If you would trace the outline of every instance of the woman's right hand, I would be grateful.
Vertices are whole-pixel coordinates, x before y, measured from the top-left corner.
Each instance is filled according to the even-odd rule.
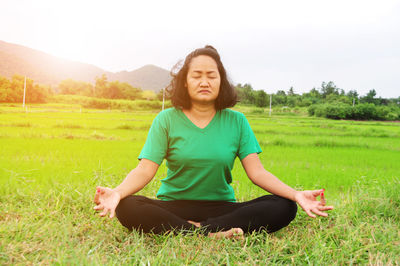
[[[112,218],[115,216],[115,210],[118,205],[120,200],[120,196],[119,193],[112,189],[111,188],[103,187],[98,186],[96,189],[96,193],[94,199],[94,201],[97,206],[93,208],[98,211],[102,210],[102,212],[98,215],[102,216],[106,216],[109,211],[110,213],[109,217]]]

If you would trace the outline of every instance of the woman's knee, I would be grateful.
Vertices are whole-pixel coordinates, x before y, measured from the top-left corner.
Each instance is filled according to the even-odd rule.
[[[271,202],[274,206],[272,209],[279,211],[279,215],[282,216],[287,217],[287,218],[289,222],[293,220],[296,216],[297,210],[297,205],[294,201],[275,195],[266,195],[259,198],[258,199],[258,200],[265,203],[264,204],[270,206]]]
[[[135,216],[134,211],[140,206],[144,204],[146,204],[149,199],[143,196],[134,195],[130,195],[120,201],[116,208],[116,216],[121,223],[125,226],[126,226],[127,220],[131,220],[133,216]]]
[[[297,206],[296,202],[295,202],[291,200],[285,199],[286,201],[286,208],[288,216],[289,223],[293,220],[295,219],[297,212]]]
[[[274,196],[279,209],[282,216],[286,218],[288,222],[288,224],[293,220],[295,219],[297,211],[297,205],[294,201],[278,196]]]
[[[268,203],[267,201],[264,203],[266,208],[269,207],[271,212],[269,213],[264,213],[264,218],[265,216],[267,230],[269,233],[274,232],[290,224],[290,222],[294,220],[296,216],[297,210],[297,205],[294,201],[274,195],[268,198]]]

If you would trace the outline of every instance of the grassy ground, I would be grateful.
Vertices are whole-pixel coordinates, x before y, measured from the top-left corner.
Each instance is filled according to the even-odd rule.
[[[268,117],[266,113],[244,107],[234,108],[245,113],[263,149],[260,158],[266,168],[288,184],[298,189],[326,188],[327,204],[336,206],[329,217],[310,219],[302,210],[287,228],[270,235],[264,233],[248,235],[244,241],[215,240],[200,236],[144,235],[136,232],[130,233],[115,220],[101,219],[93,211],[92,199],[96,185],[115,187],[137,163],[137,159],[156,112],[135,112],[83,110],[73,105],[52,105],[28,107],[28,112],[18,107],[0,106],[0,264],[173,264],[263,264],[267,263],[298,264],[399,264],[400,244],[399,214],[400,208],[400,124],[387,122],[336,121],[306,117],[293,113]],[[265,193],[249,181],[239,161],[235,161],[233,186],[239,201],[252,199]],[[140,194],[153,197],[167,171],[163,163],[154,179]]]

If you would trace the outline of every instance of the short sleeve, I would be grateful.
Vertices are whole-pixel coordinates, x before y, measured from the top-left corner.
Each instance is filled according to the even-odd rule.
[[[167,152],[168,144],[167,128],[166,125],[165,116],[158,114],[155,119],[154,119],[147,136],[146,142],[145,143],[138,158],[139,160],[143,158],[150,160],[160,165],[165,157]]]
[[[262,150],[252,130],[248,121],[245,116],[242,114],[241,115],[240,137],[238,153],[237,154],[240,160],[244,159],[246,156],[252,153],[256,153],[258,154],[262,152]]]

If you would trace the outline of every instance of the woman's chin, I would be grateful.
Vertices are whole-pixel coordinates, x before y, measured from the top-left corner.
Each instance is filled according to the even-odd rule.
[[[205,105],[213,105],[215,104],[215,100],[205,99],[197,99],[193,100],[192,98],[192,103],[196,104]]]

